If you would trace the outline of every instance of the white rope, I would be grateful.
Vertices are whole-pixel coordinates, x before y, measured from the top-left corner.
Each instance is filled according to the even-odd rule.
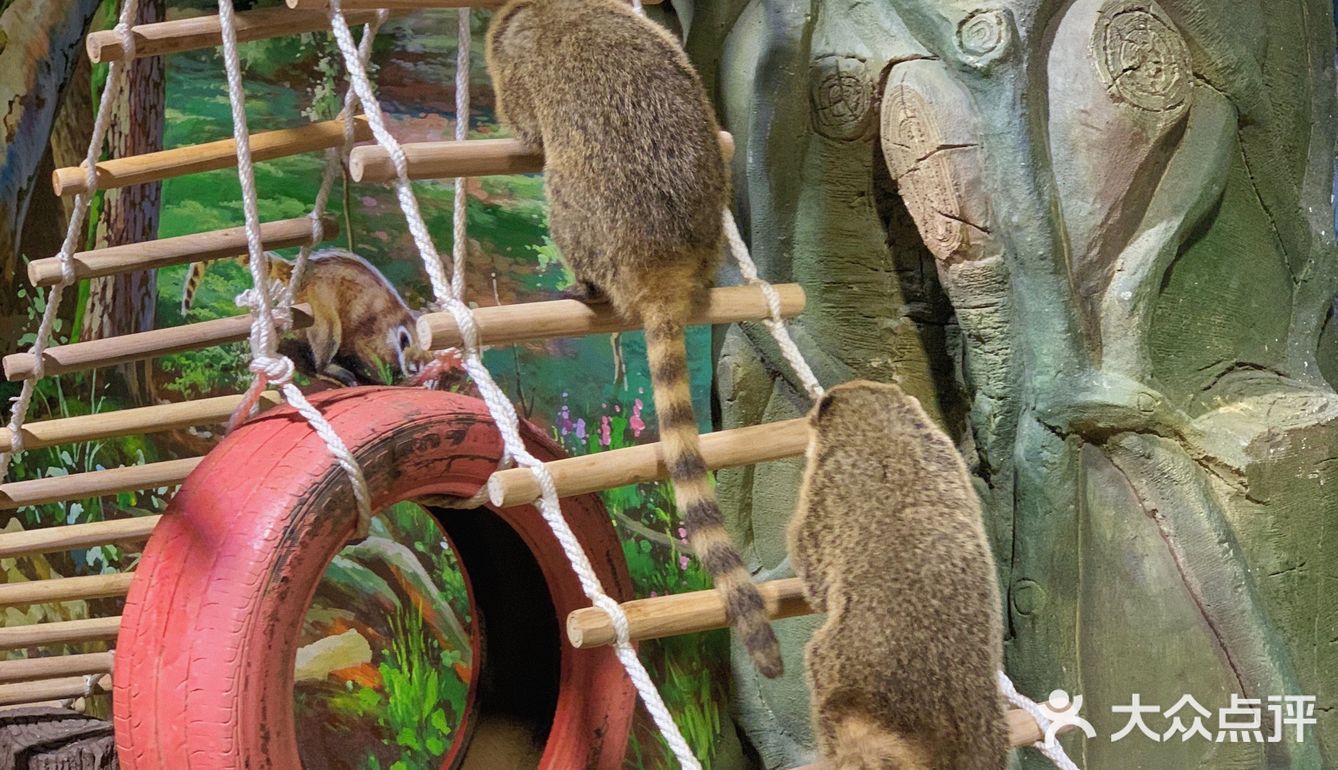
[[[725,234],[729,244],[730,251],[746,281],[751,285],[759,287],[768,302],[770,317],[763,322],[780,349],[782,355],[800,381],[810,398],[815,401],[822,397],[824,390],[796,345],[782,317],[779,295],[771,284],[760,278],[756,266],[742,237],[732,212],[727,207],[723,213]]]
[[[470,119],[471,33],[471,14],[469,8],[462,8],[458,12],[455,108],[456,118],[454,137],[456,141],[467,141]],[[459,300],[463,299],[465,286],[467,259],[467,178],[457,176],[454,180],[453,213],[452,271],[451,286],[452,296]]]
[[[330,148],[326,150],[326,160],[321,183],[309,216],[311,227],[311,241],[302,245],[295,260],[288,284],[288,290],[293,297],[297,294],[312,252],[325,238],[323,219],[332,190],[334,181],[338,178],[355,144],[355,115],[356,99],[352,89],[348,88],[345,93],[342,108],[339,115],[343,122],[344,141],[342,148]],[[388,17],[388,11],[382,8],[373,19],[365,25],[358,52],[359,59],[365,64],[369,61],[375,36]]]
[[[355,458],[319,411],[315,409],[292,382],[293,366],[291,360],[277,352],[276,306],[285,310],[291,306],[291,293],[269,277],[268,256],[264,251],[260,231],[258,207],[245,106],[245,95],[237,49],[233,0],[219,0],[218,4],[224,60],[236,147],[239,180],[241,186],[252,288],[238,297],[238,304],[250,308],[252,319],[250,341],[252,362],[249,366],[255,377],[244,404],[234,416],[234,424],[237,417],[251,412],[262,391],[270,384],[279,386],[286,401],[309,422],[345,473],[352,487],[358,514],[355,535],[364,536],[373,514],[365,477]]]
[[[114,31],[118,36],[123,53],[121,58],[110,63],[84,162],[86,190],[76,195],[64,240],[57,256],[61,269],[61,279],[48,292],[46,303],[30,352],[34,360],[32,374],[23,382],[19,395],[14,398],[8,427],[11,438],[11,449],[0,454],[0,483],[7,477],[11,458],[24,450],[23,429],[35,391],[36,382],[45,375],[45,352],[50,343],[65,289],[78,282],[71,257],[83,242],[87,215],[90,203],[98,188],[97,163],[106,134],[112,120],[114,107],[124,86],[130,64],[134,61],[135,43],[131,27],[138,17],[139,0],[124,0]]]
[[[351,82],[378,143],[389,153],[396,171],[395,188],[409,228],[430,279],[437,304],[452,314],[460,330],[464,350],[463,366],[474,381],[497,426],[508,456],[534,474],[542,492],[538,509],[561,546],[590,602],[608,612],[616,632],[615,652],[673,754],[685,770],[700,770],[701,765],[692,753],[630,641],[628,622],[620,604],[606,593],[580,543],[562,514],[555,485],[544,464],[528,451],[519,432],[519,418],[514,407],[482,362],[478,342],[478,331],[471,311],[463,301],[463,281],[447,281],[440,257],[432,241],[409,181],[407,163],[400,144],[389,132],[364,67],[355,54],[348,26],[338,0],[330,1],[331,26],[350,73]],[[457,75],[457,99],[467,98],[468,50],[461,50]],[[456,230],[454,275],[463,275],[467,243],[461,229]],[[466,201],[462,184],[457,184],[455,222],[460,229]],[[457,113],[457,136],[467,129],[467,113]],[[461,19],[462,47],[468,45],[467,20]]]
[[[1026,711],[1036,722],[1043,736],[1047,735],[1052,722],[1038,704],[1020,693],[1006,673],[1001,670],[998,674],[998,681],[1001,692],[1012,706]],[[1077,766],[1067,755],[1061,744],[1052,737],[1048,740],[1044,737],[1032,746],[1061,770],[1079,770]]]

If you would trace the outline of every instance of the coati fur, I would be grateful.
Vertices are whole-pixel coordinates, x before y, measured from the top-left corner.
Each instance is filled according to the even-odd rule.
[[[416,339],[416,313],[410,309],[392,284],[368,260],[343,249],[327,249],[312,253],[293,296],[293,304],[307,303],[312,309],[313,325],[284,335],[279,344],[279,352],[289,357],[299,372],[343,386],[393,384],[415,373],[428,358]],[[182,310],[184,314],[190,307],[207,263],[192,263],[183,286]],[[272,279],[289,283],[294,264],[269,252],[269,274]]]
[[[713,110],[698,76],[673,36],[620,0],[512,0],[495,14],[488,33],[486,56],[495,87],[498,114],[521,142],[544,153],[551,235],[587,301],[609,301],[617,313],[645,329],[656,413],[670,477],[690,543],[725,600],[730,622],[761,673],[772,678],[783,672],[779,649],[758,590],[726,531],[701,452],[690,391],[685,342],[685,323],[713,280],[723,244],[723,213],[730,190]]]
[[[790,560],[812,607],[828,616],[805,649],[815,732],[821,753],[834,770],[1001,770],[1007,765],[1008,745],[1004,706],[996,678],[1002,662],[1001,608],[994,563],[984,530],[981,508],[966,467],[949,437],[933,423],[918,401],[895,386],[858,380],[830,389],[811,411],[807,466],[797,511],[788,529]]]

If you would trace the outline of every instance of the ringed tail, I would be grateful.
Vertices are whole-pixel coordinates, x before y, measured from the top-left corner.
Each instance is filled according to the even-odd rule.
[[[723,524],[723,520],[701,451],[696,419],[692,404],[685,340],[686,313],[675,313],[673,308],[648,308],[643,315],[655,406],[666,465],[689,542],[725,602],[727,617],[760,673],[769,678],[779,677],[783,670],[780,649],[761,596]]]
[[[851,714],[841,718],[834,730],[834,755],[831,759],[833,770],[931,770],[933,764],[931,759],[918,744],[895,732],[888,730],[873,720],[866,717]]]

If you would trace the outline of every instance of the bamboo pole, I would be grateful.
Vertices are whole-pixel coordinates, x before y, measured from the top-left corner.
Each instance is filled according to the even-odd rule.
[[[134,271],[159,268],[194,262],[201,262],[243,255],[247,252],[245,227],[234,227],[217,230],[75,253],[72,258],[75,276],[79,279],[87,279]],[[260,229],[263,249],[269,250],[312,244],[312,221],[308,216],[262,223]],[[35,286],[51,286],[63,279],[58,258],[45,258],[30,262],[28,269],[29,281]],[[333,217],[324,217],[321,221],[325,237],[329,239],[339,235],[339,225]]]
[[[48,645],[115,640],[119,629],[121,617],[112,617],[53,622],[0,628],[0,650],[18,649]]]
[[[0,485],[0,510],[12,509],[39,504],[96,497],[128,491],[175,486],[179,485],[200,462],[203,458],[198,457],[154,463],[15,482]]]
[[[248,338],[251,327],[251,316],[244,315],[49,348],[44,351],[45,375],[56,375],[74,371],[103,367],[185,351],[205,348],[242,341]],[[12,381],[25,379],[34,375],[35,357],[30,353],[17,353],[3,357],[3,367],[6,378]],[[310,305],[302,304],[292,307],[293,329],[305,329],[313,324]]]
[[[165,432],[195,426],[225,423],[247,397],[243,394],[167,403],[144,407],[28,423],[22,428],[24,449],[35,449],[66,443],[83,442],[130,435]],[[282,403],[282,398],[276,390],[261,393],[257,406],[262,410]],[[0,428],[0,453],[13,450],[13,434],[9,428]]]
[[[659,444],[655,443],[558,460],[545,464],[562,498],[662,478],[668,475]],[[701,438],[702,455],[709,469],[753,464],[795,456],[803,454],[808,438],[807,420],[797,419],[705,434]],[[524,467],[494,472],[487,483],[491,503],[499,508],[531,504],[540,497],[540,488],[532,473]]]
[[[4,685],[0,685],[0,706],[7,706],[81,697],[90,694],[109,691],[112,685],[110,676],[104,675],[90,684],[84,676],[70,677]]]
[[[127,593],[134,574],[129,572],[37,580],[23,582],[0,584],[0,607],[15,606],[116,597],[124,597]]]
[[[423,142],[405,143],[403,148],[411,179],[421,179],[516,174],[537,172],[543,169],[543,154],[528,151],[520,141],[513,139]],[[390,154],[379,146],[355,147],[350,155],[349,172],[354,182],[388,182],[396,179],[396,172]]]
[[[504,4],[506,0],[346,0],[340,4],[343,11],[380,9],[397,10],[422,10],[467,8],[490,9],[497,8]],[[329,0],[286,0],[287,7],[294,10],[315,11],[326,11],[329,7]]]
[[[531,151],[517,139],[420,142],[403,144],[410,179],[427,179],[532,173],[542,171],[544,160],[541,153]],[[350,155],[349,172],[354,182],[389,182],[397,178],[393,162],[388,152],[377,144],[354,148]],[[727,162],[733,156],[734,146],[732,135],[721,131],[720,144]]]
[[[32,530],[0,533],[0,558],[10,558],[37,554],[72,550],[113,543],[141,542],[147,540],[161,519],[161,515],[146,516],[69,525],[64,525]]]
[[[97,652],[91,653],[73,654],[0,661],[0,683],[24,682],[62,677],[111,673],[114,661],[114,652]]]
[[[625,322],[608,304],[589,304],[573,299],[558,300],[476,308],[473,312],[481,344],[502,345],[556,338],[622,332],[639,328],[638,324]],[[769,307],[760,288],[746,285],[714,289],[707,293],[707,301],[689,320],[692,325],[724,324],[769,318]],[[438,312],[420,316],[417,326],[419,345],[430,350],[443,349],[463,344],[458,326],[450,313]],[[781,315],[786,318],[797,316],[804,310],[806,300],[804,290],[797,284],[775,285],[781,301]]]
[[[93,63],[130,60],[220,46],[221,32],[219,17],[213,13],[194,17],[132,26],[133,51],[127,51],[115,29],[93,32],[86,37],[87,54]],[[275,37],[327,30],[330,22],[327,13],[314,11],[296,11],[280,7],[239,12],[235,15],[237,40],[243,42]],[[362,24],[374,19],[375,10],[349,11],[346,16],[350,24]]]
[[[100,191],[236,166],[236,148],[234,138],[104,161],[97,163],[98,186]],[[258,162],[343,145],[343,120],[336,119],[302,126],[251,135],[252,159]],[[87,191],[85,170],[82,166],[59,168],[53,172],[53,188],[59,197]],[[354,121],[356,140],[363,141],[370,139],[372,134],[364,116],[357,116]]]
[[[727,626],[725,605],[717,591],[705,590],[630,601],[623,603],[633,641],[646,640],[723,628]],[[569,612],[567,620],[567,636],[573,647],[583,649],[609,645],[615,641],[615,633],[608,614],[595,606]],[[758,583],[769,617],[779,619],[811,614],[811,609],[803,596],[801,581],[796,577]]]

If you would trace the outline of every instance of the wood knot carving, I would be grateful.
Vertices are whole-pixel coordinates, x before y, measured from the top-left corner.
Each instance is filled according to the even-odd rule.
[[[873,110],[874,83],[863,60],[851,56],[829,55],[816,59],[811,70],[810,97],[815,130],[820,134],[831,139],[850,141],[864,138],[869,132]]]
[[[975,10],[961,21],[957,29],[957,47],[969,59],[979,64],[999,58],[1006,52],[1012,37],[1010,16],[1005,9]]]
[[[889,85],[884,96],[883,124],[881,130],[882,145],[889,169],[927,247],[941,260],[951,259],[965,243],[967,227],[963,220],[953,168],[946,154],[941,151],[945,144],[930,105],[921,93],[905,83]]]
[[[1184,104],[1191,90],[1192,70],[1187,45],[1172,21],[1156,3],[1111,0],[1099,12],[1092,43],[1092,54],[1105,87],[1114,99],[1147,111],[1162,112],[1174,110]]]

